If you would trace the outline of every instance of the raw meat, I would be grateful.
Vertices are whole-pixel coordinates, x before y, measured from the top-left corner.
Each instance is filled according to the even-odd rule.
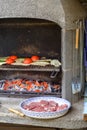
[[[48,101],[44,100],[43,100],[36,102],[32,102],[29,104],[27,104],[23,105],[23,108],[30,111],[41,112],[53,112],[62,110],[68,107],[67,104],[64,104],[60,105],[56,102],[52,100]]]

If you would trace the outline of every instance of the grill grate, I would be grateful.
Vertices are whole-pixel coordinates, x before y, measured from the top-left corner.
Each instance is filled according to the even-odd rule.
[[[61,98],[62,97],[61,92],[61,90],[60,90],[57,92],[50,93],[52,92],[48,93],[44,92],[46,93],[41,93],[29,92],[22,92],[12,91],[8,91],[0,90],[0,96],[5,96],[9,97],[7,96],[12,97],[10,96],[15,97],[31,97],[44,96],[56,96]]]
[[[0,42],[1,43],[0,45],[2,49],[0,51],[0,55],[2,59],[7,57],[11,55],[17,55],[20,60],[22,56],[23,58],[27,57],[31,57],[33,55],[39,55],[42,59],[40,60],[44,60],[44,58],[46,58],[53,60],[57,60],[58,59],[61,63],[61,28],[57,24],[53,23],[50,21],[38,19],[18,18],[7,18],[5,19],[1,19],[0,22],[0,37],[1,35]],[[30,65],[24,65],[18,62],[11,65],[7,65],[6,62],[5,60],[5,62],[1,60],[0,69],[0,74],[1,72],[0,79],[1,80],[6,79],[6,80],[10,79],[14,79],[15,77],[20,78],[27,78],[35,80],[39,79],[51,83],[59,84],[60,88],[58,91],[53,91],[53,88],[51,92],[32,92],[28,91],[3,90],[1,87],[0,92],[0,96],[12,96],[16,97],[17,96],[21,97],[29,96],[27,97],[38,96],[46,95],[51,96],[49,95],[61,97],[61,82],[62,74],[61,65],[58,67],[54,67],[59,65],[56,63],[58,65],[51,64],[49,63],[53,61],[47,62],[49,65],[44,66],[40,66],[40,64],[35,65],[34,64]],[[41,64],[42,65],[43,65],[43,63]],[[9,47],[8,45],[9,43]]]
[[[25,66],[15,65],[17,66],[13,65],[9,65],[5,64],[0,66],[0,70],[12,70],[25,71],[54,71],[54,70],[58,72],[59,72],[61,67],[59,66],[60,67],[55,67],[52,65],[46,65],[45,67],[43,66],[33,65]]]

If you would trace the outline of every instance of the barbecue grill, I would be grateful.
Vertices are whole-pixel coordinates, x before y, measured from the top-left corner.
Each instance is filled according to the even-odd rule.
[[[7,58],[5,60],[11,55],[15,55],[19,58],[23,58],[30,57],[33,55],[38,55],[42,60],[47,59],[53,60],[58,59],[61,63],[61,28],[56,24],[50,21],[37,19],[20,18],[15,18],[13,19],[10,18],[6,19],[1,19],[0,22],[0,35],[1,51],[0,49],[1,63],[2,63],[3,58]],[[0,65],[0,70],[1,74],[0,79],[0,94],[2,95],[13,96],[17,95],[21,97],[30,96],[37,96],[39,93],[39,96],[43,94],[44,95],[55,95],[59,97],[61,97],[61,75],[62,77],[61,64],[60,66],[48,65],[43,66],[41,65],[34,65],[30,64],[26,66],[26,63],[24,66],[21,61],[21,65],[15,64],[10,64],[4,63]],[[44,88],[44,83],[47,83],[47,92]],[[30,90],[28,91],[27,87],[29,88],[31,84],[30,84],[32,81],[32,85]],[[57,84],[58,88],[54,89],[55,84],[56,86]],[[29,84],[25,83],[29,81]],[[38,85],[35,84],[38,82]],[[18,83],[21,82],[20,84]]]

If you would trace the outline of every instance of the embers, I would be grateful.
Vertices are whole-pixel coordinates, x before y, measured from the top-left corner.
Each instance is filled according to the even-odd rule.
[[[43,92],[49,92],[47,93],[54,92],[58,92],[60,89],[60,85],[55,84],[46,82],[46,81],[37,80],[33,80],[18,78],[14,78],[16,79],[1,80],[0,83],[0,90],[9,91],[16,91],[21,92],[19,91],[26,92],[38,92],[36,93]]]

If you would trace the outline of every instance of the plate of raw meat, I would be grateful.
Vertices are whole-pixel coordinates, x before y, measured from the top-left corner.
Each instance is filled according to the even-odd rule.
[[[20,103],[20,108],[23,113],[27,116],[34,118],[43,119],[48,119],[55,118],[65,115],[68,111],[71,106],[71,103],[65,99],[56,97],[49,96],[45,97],[44,96],[42,97],[35,97],[27,99],[26,99]]]

